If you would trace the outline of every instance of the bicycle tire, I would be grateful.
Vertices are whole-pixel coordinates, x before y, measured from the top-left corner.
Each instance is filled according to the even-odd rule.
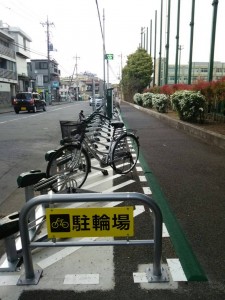
[[[117,138],[113,147],[112,152],[111,164],[116,173],[121,174],[126,174],[130,172],[135,166],[137,162],[139,155],[139,141],[137,137],[134,134],[130,133],[125,133],[123,134]]]
[[[56,193],[61,191],[70,189],[72,191],[76,189],[81,187],[84,183],[87,177],[90,170],[90,160],[87,153],[85,149],[79,147],[79,146],[70,144],[72,145],[66,145],[58,149],[52,157],[49,162],[47,166],[46,174],[47,178],[52,178],[52,182],[50,186],[51,190]]]

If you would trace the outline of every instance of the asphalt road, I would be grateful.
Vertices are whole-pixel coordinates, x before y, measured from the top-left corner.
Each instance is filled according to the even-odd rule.
[[[59,148],[60,144],[61,134],[59,120],[78,120],[78,115],[81,109],[85,109],[88,114],[92,111],[87,102],[75,102],[62,105],[47,106],[47,112],[39,111],[33,115],[33,113],[21,112],[17,115],[14,111],[0,115],[0,134],[1,138],[0,151],[0,188],[1,192],[0,207],[1,215],[6,215],[13,211],[20,209],[24,199],[20,199],[25,192],[18,188],[17,179],[20,174],[32,170],[38,170],[45,171],[46,169],[45,153],[50,150]],[[14,200],[19,194],[20,200]]]
[[[152,256],[152,252],[146,247],[113,247],[114,283],[114,287],[106,290],[100,288],[82,291],[75,287],[65,290],[55,289],[53,285],[46,289],[25,288],[19,299],[23,300],[30,299],[112,299],[221,299],[225,297],[223,270],[223,264],[225,260],[224,243],[225,220],[224,216],[225,172],[224,150],[206,144],[182,132],[170,127],[164,122],[136,109],[128,104],[122,103],[121,108],[123,119],[129,128],[136,129],[140,139],[141,150],[140,161],[142,168],[141,174],[146,177],[154,199],[162,210],[164,221],[170,234],[170,238],[163,241],[162,263],[166,263],[166,258],[170,258],[175,256],[179,258],[187,270],[195,270],[195,263],[198,270],[202,271],[202,276],[196,276],[187,271],[190,276],[187,282],[179,282],[172,288],[148,288],[142,284],[134,284],[131,274],[142,265],[149,262],[149,255]],[[138,179],[138,173],[136,169],[132,174],[119,178],[113,178],[113,186],[119,186],[115,191],[123,192],[132,191],[143,193],[142,188],[147,185]],[[143,237],[146,233],[148,213],[147,212],[137,217],[137,235]],[[74,265],[83,259],[90,263],[89,267],[95,263],[94,251],[91,257],[89,252],[84,252],[75,257]],[[101,191],[110,188],[100,183],[95,191]],[[102,252],[102,260],[98,261],[99,265],[106,264],[105,257]],[[87,182],[85,186],[93,186],[93,182]],[[120,186],[131,180],[133,184]],[[45,273],[42,282],[47,275]]]

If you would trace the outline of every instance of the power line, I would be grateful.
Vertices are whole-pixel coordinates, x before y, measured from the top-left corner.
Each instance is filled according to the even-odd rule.
[[[25,47],[23,47],[25,46],[16,42],[12,42],[12,45],[17,46],[22,49],[28,51],[26,52],[30,52],[36,54],[40,56],[47,57],[46,54],[39,52],[38,52],[34,50],[28,49]]]

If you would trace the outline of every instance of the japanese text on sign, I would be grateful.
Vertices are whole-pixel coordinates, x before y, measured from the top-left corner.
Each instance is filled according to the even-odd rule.
[[[130,206],[126,207],[100,208],[69,208],[71,209],[63,208],[46,208],[46,217],[48,233],[48,238],[58,238],[81,237],[100,237],[105,236],[120,237],[124,236],[128,237],[133,236],[134,229],[133,212],[133,207]]]

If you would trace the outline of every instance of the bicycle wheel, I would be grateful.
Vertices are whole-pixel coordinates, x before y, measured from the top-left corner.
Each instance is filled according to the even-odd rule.
[[[66,145],[57,150],[48,163],[46,172],[47,178],[52,178],[51,189],[56,193],[64,190],[80,188],[84,183],[87,177],[88,173],[90,169],[90,161],[87,153],[85,149],[81,148],[76,145]]]
[[[119,174],[126,174],[130,172],[135,166],[137,162],[139,155],[139,143],[138,138],[134,135],[130,133],[125,133],[119,137],[116,141],[112,151],[112,160],[111,164],[113,169]]]

